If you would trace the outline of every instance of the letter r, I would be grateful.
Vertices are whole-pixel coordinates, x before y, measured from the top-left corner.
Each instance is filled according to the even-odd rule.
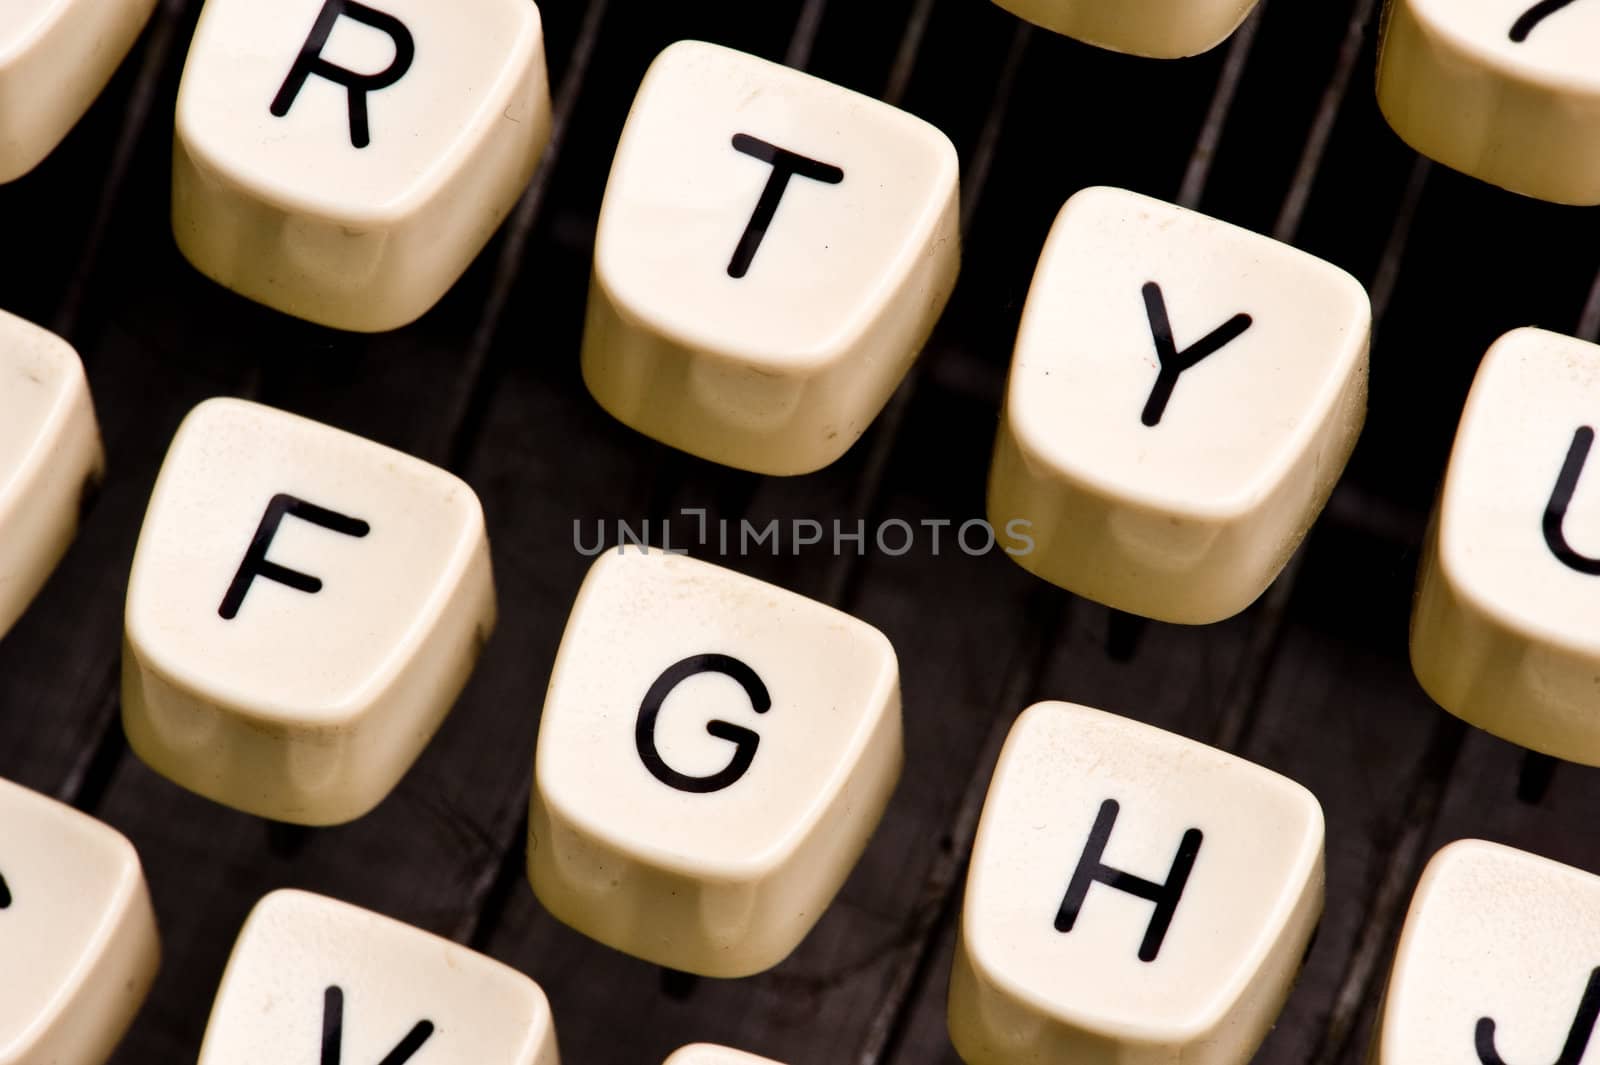
[[[371,142],[366,94],[389,87],[405,76],[415,58],[415,42],[407,27],[397,18],[353,0],[326,0],[308,36],[270,107],[270,113],[279,118],[287,115],[308,78],[314,74],[347,88],[351,144],[358,149],[367,147]],[[335,65],[321,56],[335,25],[340,17],[346,17],[383,32],[393,40],[395,55],[388,68],[373,74],[360,73]]]

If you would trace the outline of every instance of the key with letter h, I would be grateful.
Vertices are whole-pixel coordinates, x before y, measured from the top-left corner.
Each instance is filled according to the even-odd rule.
[[[679,42],[661,53],[643,79],[617,149],[600,214],[582,359],[585,382],[603,408],[646,435],[712,461],[772,475],[810,473],[841,457],[876,417],[920,350],[954,285],[959,257],[957,157],[949,138],[929,124],[886,104],[756,57],[701,42]]]
[[[283,890],[267,895],[252,911],[238,937],[218,991],[197,1065],[431,1065],[436,1062],[511,1065],[559,1065],[554,1024],[544,992],[532,980],[507,966],[440,937],[345,903],[301,891]]]
[[[530,0],[290,0],[206,0],[177,98],[171,220],[179,248],[202,273],[251,299],[314,322],[350,330],[377,331],[403,326],[429,309],[458,278],[520,197],[549,135],[550,113],[539,11]]]
[[[1114,1061],[1128,1065],[1239,1065],[1249,1059],[1281,1009],[1321,911],[1323,823],[1320,805],[1303,787],[1258,766],[1160,730],[1071,703],[1041,703],[1023,712],[1007,740],[987,797],[972,858],[949,996],[949,1033],[968,1065],[1005,1065],[1018,1061]]]
[[[454,702],[495,622],[495,601],[482,510],[471,488],[446,471],[360,438],[266,407],[235,400],[212,400],[197,407],[180,427],[155,488],[129,579],[122,718],[132,749],[168,778],[219,802],[278,821],[331,825],[360,816],[386,795],[414,760]]]
[[[1029,548],[1008,551],[1024,568],[1057,585],[1120,610],[1184,624],[1215,622],[1243,610],[1273,581],[1321,510],[1356,441],[1365,413],[1370,306],[1365,291],[1348,273],[1287,245],[1170,204],[1118,189],[1090,188],[1077,193],[1062,208],[1041,255],[1022,317],[988,488],[989,522]]]
[[[1600,906],[1600,877],[1523,851],[1480,840],[1460,840],[1441,849],[1428,864],[1416,888],[1396,952],[1371,1061],[1379,1065],[1582,1065],[1600,1044]]]
[[[877,629],[822,604],[709,564],[661,552],[610,551],[595,561],[574,605],[550,682],[540,726],[529,820],[528,874],[539,901],[557,918],[607,945],[678,970],[718,977],[744,976],[772,967],[790,953],[819,918],[866,846],[898,778],[902,761],[898,668],[892,647]]]
[[[1583,764],[1600,765],[1600,729],[1594,714],[1594,678],[1600,670],[1600,482],[1591,446],[1600,420],[1600,346],[1540,329],[1517,329],[1498,339],[1482,360],[1462,416],[1420,566],[1411,635],[1411,660],[1420,684],[1442,707],[1473,725],[1522,746]]]

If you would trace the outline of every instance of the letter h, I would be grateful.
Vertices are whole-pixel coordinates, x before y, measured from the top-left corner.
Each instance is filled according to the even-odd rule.
[[[1156,883],[1104,864],[1102,858],[1120,809],[1116,799],[1106,799],[1101,805],[1087,842],[1055,920],[1056,931],[1068,934],[1074,928],[1092,883],[1098,882],[1154,903],[1155,909],[1138,951],[1139,960],[1150,963],[1156,959],[1197,857],[1203,838],[1198,828],[1189,828],[1182,837],[1165,883]]]

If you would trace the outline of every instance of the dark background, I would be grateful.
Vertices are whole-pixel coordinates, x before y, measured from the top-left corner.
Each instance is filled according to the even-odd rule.
[[[1031,29],[983,0],[777,0],[734,4],[546,1],[543,6],[558,134],[519,212],[439,307],[411,328],[367,339],[320,330],[248,304],[199,277],[175,252],[167,217],[172,104],[198,0],[166,0],[112,85],[64,145],[32,176],[0,189],[0,305],[63,333],[84,355],[106,437],[110,475],[73,551],[0,650],[0,774],[69,801],[127,833],[144,858],[165,940],[163,973],[116,1061],[152,1065],[193,1060],[232,939],[251,904],[285,884],[329,893],[468,943],[532,974],[549,992],[569,1063],[652,1065],[686,1041],[721,1041],[798,1065],[953,1062],[942,1020],[950,947],[971,834],[1000,740],[1021,707],[1044,696],[1087,702],[1237,751],[1310,786],[1327,809],[1328,910],[1307,967],[1259,1063],[1327,1065],[1360,1061],[1400,920],[1422,862],[1448,839],[1483,835],[1592,869],[1600,774],[1564,766],[1540,802],[1518,801],[1519,752],[1435,709],[1413,682],[1404,640],[1420,535],[1474,366],[1493,337],[1523,323],[1594,334],[1597,214],[1524,200],[1418,160],[1383,124],[1372,98],[1376,0],[1270,0],[1231,42],[1196,60],[1161,63],[1110,55]],[[1370,285],[1376,317],[1370,420],[1349,472],[1300,556],[1262,601],[1235,620],[1205,628],[1141,627],[1035,580],[1001,555],[746,557],[737,568],[839,605],[885,630],[902,660],[908,764],[889,812],[856,873],[799,951],[776,970],[741,982],[703,982],[685,999],[664,993],[657,970],[593,944],[545,915],[522,878],[525,806],[542,694],[568,608],[588,563],[571,548],[573,519],[661,517],[697,505],[729,519],[978,518],[1011,340],[1036,257],[1054,212],[1074,189],[1104,182],[1187,203],[1328,257]],[[907,108],[944,128],[961,151],[968,241],[961,284],[926,354],[885,415],[846,458],[817,475],[781,481],[720,469],[648,442],[603,414],[582,388],[576,360],[595,221],[616,136],[645,65],[669,41],[696,36],[783,60]],[[117,717],[125,579],[145,503],[167,441],[189,407],[218,393],[255,397],[447,465],[474,485],[487,509],[502,610],[500,626],[455,713],[395,793],[371,816],[339,829],[290,834],[198,798],[157,777],[126,751]]]

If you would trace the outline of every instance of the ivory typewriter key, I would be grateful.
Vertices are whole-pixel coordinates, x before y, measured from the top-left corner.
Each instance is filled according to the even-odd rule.
[[[1600,32],[1600,9],[1590,0],[1395,0],[1386,7],[1379,57],[1377,91],[1380,110],[1398,135],[1416,150],[1455,169],[1514,192],[1559,203],[1589,205],[1600,203],[1600,69],[1594,61],[1593,44]]]
[[[1153,58],[1181,58],[1209,50],[1229,36],[1248,17],[1257,0],[994,0],[1001,7],[1030,22],[1050,30],[1106,49]]]
[[[1543,1065],[1576,1065],[1592,1059],[1600,1043],[1594,1030],[1600,1014],[1600,877],[1513,848],[1478,840],[1462,840],[1443,848],[1428,864],[1414,894],[1396,952],[1371,1060],[1372,1065]]]
[[[1600,489],[1590,456],[1600,402],[1600,346],[1542,330],[1518,328],[1497,340],[1481,362],[1464,410],[1423,555],[1411,629],[1411,660],[1420,684],[1442,707],[1473,725],[1522,746],[1574,762],[1600,766],[1600,724],[1595,720],[1596,676],[1600,676]]]
[[[578,595],[555,664],[540,725],[530,812],[528,872],[536,896],[555,917],[604,944],[667,967],[704,976],[742,977],[776,965],[801,942],[841,886],[882,815],[902,764],[898,671],[894,651],[879,630],[829,607],[721,568],[683,557],[629,550],[599,557]]]
[[[820,469],[844,454],[882,409],[925,342],[954,285],[959,263],[958,160],[950,140],[935,127],[891,106],[771,62],[710,44],[683,41],[664,50],[645,75],[619,143],[600,214],[582,358],[584,380],[602,407],[639,432],[705,459],[765,474],[802,474]]]
[[[1022,713],[1005,744],[986,800],[970,865],[961,930],[949,990],[949,1027],[954,1046],[967,1065],[1009,1065],[1016,1062],[1114,1062],[1124,1065],[1245,1065],[1282,1008],[1321,912],[1323,897],[1323,816],[1316,798],[1296,783],[1231,755],[1133,721],[1068,703],[1040,703]]]
[[[451,474],[407,455],[314,422],[252,403],[219,399],[200,404],[182,423],[161,470],[140,535],[127,593],[122,720],[132,749],[163,776],[218,802],[280,822],[332,825],[359,817],[386,796],[435,732],[465,683],[495,622],[495,601],[482,508],[470,487]]]
[[[100,1065],[108,1059],[140,1007],[157,973],[160,951],[154,914],[137,853],[119,832],[63,804],[0,779],[0,955],[8,961],[0,975],[0,1065]]]
[[[286,1062],[331,1065],[559,1065],[555,1027],[545,994],[533,980],[506,965],[438,936],[355,906],[302,891],[280,890],[264,897],[251,913],[239,935],[218,990],[199,1055],[198,1065],[282,1065]]]
[[[715,1045],[702,1043],[683,1047],[667,1058],[663,1065],[780,1065],[780,1063],[748,1053]]]
[[[1054,584],[1123,611],[1172,622],[1208,624],[1242,611],[1269,586],[1320,512],[1352,450],[1365,416],[1370,305],[1363,287],[1339,268],[1281,243],[1179,207],[1119,189],[1091,188],[1075,194],[1062,209],[1045,244],[1022,316],[989,483],[988,519],[1022,548],[1009,552],[1023,567]]]
[[[155,7],[156,0],[7,0],[0,8],[0,182],[10,182],[29,172],[51,152],[89,108],[125,57]]]
[[[273,0],[207,0],[191,46],[177,100],[172,199],[173,228],[179,248],[202,273],[245,296],[295,316],[338,328],[369,332],[401,327],[427,311],[459,277],[519,199],[549,136],[550,112],[539,12],[532,0]]]
[[[0,637],[6,633],[34,598],[74,539],[86,490],[103,474],[104,456],[87,382],[77,353],[61,338],[0,310]]]

